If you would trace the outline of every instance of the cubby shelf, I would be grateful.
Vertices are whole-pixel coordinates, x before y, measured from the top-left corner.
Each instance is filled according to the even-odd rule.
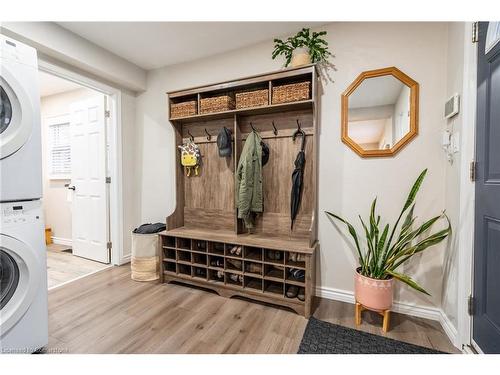
[[[310,270],[305,271],[304,281],[290,279],[286,271],[293,267],[285,264],[291,252],[285,249],[279,250],[282,255],[283,263],[267,262],[262,261],[265,257],[266,251],[277,251],[274,249],[258,248],[235,243],[234,238],[228,245],[235,245],[242,246],[242,253],[240,257],[223,254],[214,254],[209,251],[203,252],[187,249],[189,241],[189,248],[198,239],[191,239],[183,237],[181,242],[178,237],[172,236],[167,231],[160,234],[163,254],[162,275],[163,282],[171,278],[180,279],[184,282],[192,281],[196,286],[201,282],[207,282],[212,287],[227,289],[223,295],[234,293],[238,295],[242,292],[252,292],[252,297],[261,296],[267,303],[278,297],[278,302],[272,301],[290,307],[298,312],[306,314],[306,305],[311,301],[301,301],[297,298],[286,298],[286,288],[293,285],[310,289],[311,279]],[[223,261],[224,267],[211,266],[209,262],[213,257]],[[250,265],[261,266],[261,273],[251,272],[244,269]],[[172,243],[172,239],[183,248],[172,248],[164,244]],[[241,263],[241,269],[237,269],[230,265],[229,260]],[[206,240],[208,249],[213,249],[216,242]],[[167,254],[176,251],[177,255],[176,259],[169,258]],[[236,274],[236,281],[229,277]],[[192,260],[186,260],[190,254]],[[179,254],[182,254],[183,259],[179,259]],[[311,253],[306,256],[311,258]]]

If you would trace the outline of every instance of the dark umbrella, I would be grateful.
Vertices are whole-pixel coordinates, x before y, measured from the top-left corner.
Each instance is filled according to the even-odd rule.
[[[293,228],[293,224],[298,212],[301,200],[303,180],[304,169],[305,163],[305,133],[300,127],[300,125],[297,121],[298,127],[297,131],[293,135],[293,142],[296,139],[297,135],[302,135],[302,140],[301,149],[298,154],[295,160],[295,168],[292,174],[291,203],[290,201],[291,215],[291,231]]]

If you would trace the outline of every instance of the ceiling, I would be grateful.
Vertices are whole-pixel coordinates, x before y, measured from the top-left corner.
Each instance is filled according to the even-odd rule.
[[[79,85],[67,80],[39,71],[40,96],[43,97],[60,93],[70,91],[81,88]]]
[[[271,40],[276,37],[288,36],[295,33],[303,27],[318,27],[326,22],[57,22],[60,26],[127,60],[144,69],[148,70],[183,62],[190,61]]]
[[[361,108],[378,106],[391,105],[395,104],[403,88],[404,84],[396,78],[391,75],[384,76],[366,79],[357,87],[353,94],[349,95],[349,108]]]

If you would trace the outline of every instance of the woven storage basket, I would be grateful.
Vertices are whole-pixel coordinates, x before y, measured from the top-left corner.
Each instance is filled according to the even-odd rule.
[[[197,101],[193,100],[194,101],[190,101],[178,103],[172,103],[170,107],[171,109],[171,118],[175,118],[184,117],[195,115],[197,114]]]
[[[200,99],[200,113],[204,114],[205,113],[213,113],[231,110],[235,108],[235,103],[233,97],[229,95],[222,95],[218,96],[205,98]]]
[[[306,100],[310,98],[310,88],[311,82],[307,81],[303,82],[289,84],[278,86],[273,87],[272,92],[272,103],[274,104],[285,103],[303,100]]]
[[[244,92],[239,92],[235,94],[236,100],[236,109],[264,106],[269,104],[269,100],[268,95],[269,94],[268,89],[261,89],[259,90],[250,91]]]
[[[139,234],[133,233],[132,238],[131,274],[131,278],[136,281],[151,281],[159,279],[159,275],[160,267],[158,250],[159,246],[159,236],[156,234]]]

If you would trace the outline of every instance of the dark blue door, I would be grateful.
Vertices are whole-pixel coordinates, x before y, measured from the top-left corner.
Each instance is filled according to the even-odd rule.
[[[476,171],[477,171],[475,191],[476,198],[475,219],[474,274],[474,296],[473,339],[485,353],[500,353],[500,42],[486,53],[485,52],[488,22],[479,23],[477,90]]]

